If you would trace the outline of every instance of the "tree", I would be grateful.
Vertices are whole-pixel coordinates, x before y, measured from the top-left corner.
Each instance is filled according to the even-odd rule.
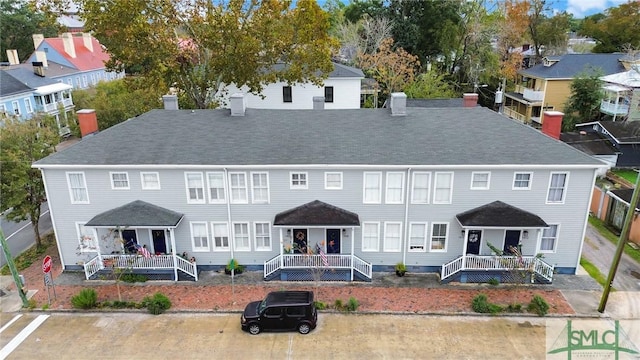
[[[530,5],[528,16],[528,35],[533,45],[535,52],[535,57],[532,65],[539,63],[543,57],[545,52],[560,48],[565,50],[568,39],[567,33],[571,25],[570,21],[571,17],[566,12],[558,13],[551,17],[546,15],[552,11],[547,0],[527,0]]]
[[[354,62],[359,55],[364,54],[373,54],[378,50],[383,40],[390,37],[392,28],[388,19],[383,17],[373,18],[366,16],[355,23],[346,21],[338,25],[336,29],[337,36],[341,43],[340,52],[341,57],[349,62]]]
[[[406,85],[412,82],[417,69],[420,64],[418,57],[410,54],[403,49],[399,47],[393,50],[393,38],[388,38],[383,40],[378,51],[374,54],[364,54],[360,57],[359,62],[361,68],[372,75],[373,78],[381,84],[382,93],[387,96],[394,91],[402,91]]]
[[[599,78],[603,75],[598,71],[593,71],[589,73],[582,73],[575,77],[571,84],[571,94],[565,106],[562,128],[563,131],[573,131],[576,124],[593,121],[596,120],[600,113],[599,109],[601,101],[603,97],[602,88],[603,81]]]
[[[521,53],[513,50],[519,48],[524,44],[528,28],[528,17],[529,3],[517,1],[507,0],[504,4],[504,15],[500,20],[498,26],[498,33],[497,50],[499,55],[500,65],[500,75],[504,78],[511,80],[515,80],[517,73],[522,67],[522,63],[523,57]]]
[[[47,156],[55,151],[55,147],[60,140],[55,119],[51,116],[38,113],[31,119],[22,122],[15,117],[8,117],[1,120],[0,125],[0,163],[2,170],[0,174],[0,187],[1,191],[0,210],[4,212],[7,219],[14,221],[21,221],[29,219],[34,230],[37,247],[43,246],[38,226],[41,212],[41,205],[47,200],[42,177],[39,170],[31,167],[32,163]]]
[[[599,53],[609,53],[623,50],[624,46],[628,44],[635,48],[640,48],[640,16],[640,2],[632,1],[613,8],[607,9],[604,14],[596,14],[585,18],[579,30],[579,34],[595,39],[598,42],[592,51]]]
[[[85,27],[94,33],[112,56],[107,65],[110,70],[139,65],[141,74],[162,80],[168,87],[173,85],[199,108],[213,107],[216,93],[224,91],[227,84],[246,85],[251,93],[259,94],[265,84],[277,81],[322,83],[324,77],[333,70],[331,55],[338,43],[328,35],[329,25],[328,15],[312,0],[299,0],[293,9],[290,1],[232,0],[227,1],[189,0],[170,2],[162,0],[117,0],[106,2],[99,0],[82,0],[82,14],[86,21]],[[274,69],[276,63],[286,63],[285,67]]]
[[[349,4],[344,8],[344,15],[347,20],[352,23],[356,23],[365,17],[374,18],[378,18],[386,16],[387,8],[386,8],[383,0],[351,0]]]
[[[41,33],[46,37],[57,36],[60,27],[52,19],[47,17],[41,12],[36,11],[32,6],[23,1],[18,1],[0,0],[0,34],[3,34],[0,38],[0,61],[8,61],[7,55],[5,50],[13,49],[17,50],[20,61],[27,59],[34,51],[32,35],[36,33]]]
[[[405,87],[404,91],[408,98],[419,98],[423,99],[436,98],[452,98],[458,96],[453,86],[445,80],[444,75],[438,74],[434,71],[429,72],[418,75],[412,83]]]

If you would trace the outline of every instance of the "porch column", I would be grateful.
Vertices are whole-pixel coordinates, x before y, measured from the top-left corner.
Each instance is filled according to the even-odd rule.
[[[100,267],[103,268],[103,262],[100,245],[99,239],[101,238],[98,235],[98,229],[94,227],[93,230],[93,232],[96,236],[95,242],[96,246],[97,253],[99,264],[100,262]]]
[[[283,249],[284,245],[283,232],[283,228],[281,228],[279,229],[280,241],[280,261],[279,268],[282,269],[283,267]]]
[[[350,281],[353,281],[354,279],[354,271],[353,267],[354,261],[354,245],[355,241],[354,234],[354,229],[355,228],[351,227],[351,247],[350,266]]]
[[[468,229],[464,229],[463,241],[463,245],[462,264],[462,269],[465,269],[466,267],[466,259],[467,243],[468,233]]]
[[[175,241],[174,228],[169,228],[170,239],[171,243],[172,253],[173,266],[174,270],[174,281],[178,281],[177,263],[176,254],[176,245]]]

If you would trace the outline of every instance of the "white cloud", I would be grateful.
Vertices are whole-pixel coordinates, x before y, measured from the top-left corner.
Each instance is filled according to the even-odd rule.
[[[575,18],[583,18],[584,16],[593,15],[591,14],[602,12],[606,9],[611,7],[615,7],[623,3],[627,2],[627,0],[567,0],[567,12],[573,14]]]

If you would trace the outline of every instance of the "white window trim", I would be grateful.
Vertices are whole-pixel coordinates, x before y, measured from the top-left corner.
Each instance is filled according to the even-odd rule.
[[[17,101],[12,101],[12,107],[14,116],[15,115],[21,115],[21,110],[19,106],[19,102],[16,100]]]
[[[209,234],[209,229],[208,225],[206,221],[192,221],[194,222],[190,222],[190,229],[191,233],[190,233],[192,249],[193,252],[209,252],[211,240]],[[193,228],[195,224],[202,225],[204,225],[204,227],[206,234],[207,242],[207,246],[206,248],[201,246],[200,247],[196,247],[194,240],[194,233]]]
[[[546,204],[554,205],[558,204],[556,205],[564,204],[565,202],[569,184],[569,172],[551,172],[549,176],[549,181],[545,201]],[[557,175],[555,174],[560,174],[565,175],[565,183],[563,189],[562,195],[562,199],[559,201],[549,201],[549,197],[553,175]]]
[[[290,189],[293,190],[304,190],[308,189],[309,185],[309,177],[308,172],[305,172],[293,171],[289,173],[289,181]],[[305,176],[305,184],[303,185],[294,185],[293,182],[293,175],[295,174],[304,174]]]
[[[273,246],[273,238],[271,228],[271,223],[267,221],[258,221],[253,223],[253,231],[254,235],[253,237],[254,243],[254,247],[255,251],[271,251]],[[257,232],[256,227],[259,224],[266,224],[268,229],[269,243],[269,247],[258,246],[257,236]]]
[[[427,252],[427,242],[429,231],[429,226],[428,222],[410,222],[409,225],[409,237],[407,243],[407,251],[410,252],[415,252],[422,253]],[[411,249],[412,243],[411,245],[411,240],[413,233],[413,229],[414,225],[420,225],[424,226],[425,231],[424,232],[424,236],[422,242],[423,249]]]
[[[433,187],[433,204],[451,204],[452,202],[453,187],[454,181],[454,173],[452,172],[435,172],[434,176]],[[451,175],[450,179],[449,190],[449,197],[448,195],[449,200],[445,202],[439,201],[436,200],[437,184],[437,179],[439,174],[449,174]]]
[[[401,252],[402,248],[402,222],[392,221],[388,222],[384,222],[384,228],[383,237],[384,235],[383,244],[383,251],[386,252]],[[389,225],[398,225],[399,229],[398,230],[398,245],[397,249],[391,249],[388,247],[387,236],[387,229]]]
[[[544,229],[541,231],[537,245],[537,253],[543,253],[545,254],[556,253],[556,249],[557,250],[560,231],[560,224],[558,223],[547,224],[549,225],[555,225],[556,227],[556,235],[554,239],[553,248],[552,250],[542,250],[541,247],[544,233]]]
[[[368,221],[370,222],[363,222],[362,225],[362,237],[361,244],[364,244],[365,237],[365,233],[364,228],[365,230],[366,225],[371,225],[376,227],[376,234],[377,232],[375,248],[369,249],[365,249],[362,245],[361,247],[361,251],[364,252],[379,252],[380,246],[380,222],[372,222]]]
[[[99,250],[99,246],[97,233],[95,229],[90,227],[89,229],[91,230],[93,238],[94,238],[95,248],[91,249],[92,248],[86,249],[81,246],[81,242],[82,234],[80,231],[80,226],[84,227],[84,226],[86,222],[75,222],[77,236],[79,249],[81,253],[85,253],[98,252]]]
[[[25,110],[27,114],[30,114],[34,112],[33,107],[29,98],[24,98],[25,108]]]
[[[431,188],[432,173],[430,172],[417,171],[412,173],[411,198],[411,204],[429,204],[430,202]],[[415,180],[416,175],[427,175],[428,177],[428,182],[426,191],[427,197],[426,195],[426,200],[425,202],[419,201],[415,201],[413,196],[414,194],[416,181]]]
[[[489,190],[490,188],[491,172],[487,171],[483,171],[481,172],[472,172],[471,177],[471,181],[470,190]],[[480,175],[482,174],[486,174],[487,176],[487,182],[486,187],[474,187],[474,179],[475,175]]]
[[[362,191],[363,197],[363,204],[381,204],[382,200],[382,172],[364,172],[363,175],[363,193]],[[378,182],[377,186],[378,190],[378,200],[376,201],[367,201],[366,198],[366,177],[370,174],[374,174],[378,176]]]
[[[342,190],[343,188],[343,173],[341,172],[325,172],[325,190]],[[328,184],[328,176],[330,175],[339,175],[340,179],[340,185],[337,187],[329,187]]]
[[[533,172],[514,172],[513,180],[512,185],[512,190],[522,191],[527,190],[531,190],[532,186],[533,176]],[[529,180],[528,187],[515,187],[516,177],[519,174],[529,174]]]
[[[73,204],[90,204],[89,194],[86,180],[86,176],[84,172],[66,172],[67,183],[71,202]],[[71,174],[82,174],[82,179],[84,188],[86,195],[87,200],[85,201],[75,201],[74,199],[69,176]]]
[[[141,186],[142,190],[160,190],[161,188],[159,172],[141,172],[140,175],[141,182]],[[144,179],[144,175],[148,175],[149,174],[155,174],[155,175],[157,179],[157,187],[149,187],[145,185]]]
[[[114,190],[130,190],[130,182],[128,174],[128,172],[109,172],[109,175],[111,183],[111,189]],[[116,175],[121,175],[124,174],[126,178],[127,186],[125,187],[117,187],[115,186],[115,182],[113,176]]]
[[[232,222],[232,230],[233,242],[232,246],[234,247],[234,251],[243,252],[247,251],[245,252],[251,251],[251,224],[248,222]],[[247,241],[248,247],[246,248],[240,248],[237,246],[235,225],[239,225],[242,224],[246,225],[247,231]]]
[[[227,193],[226,184],[227,182],[225,178],[224,172],[216,171],[214,172],[206,172],[207,193],[208,201],[209,203],[214,204],[223,204],[227,203]],[[221,199],[212,199],[211,194],[211,186],[210,177],[208,176],[213,175],[213,174],[221,176],[222,180],[222,190],[224,198],[225,199],[219,200]]]
[[[212,247],[212,251],[223,252],[228,252],[230,251],[231,243],[231,233],[229,228],[229,224],[226,222],[211,222],[211,231],[212,237],[211,235],[212,241],[211,240]],[[216,235],[215,230],[215,225],[225,225],[227,232],[227,238],[228,246],[223,246],[217,247],[215,239]]]
[[[205,194],[205,190],[204,188],[205,184],[203,174],[200,172],[185,172],[184,174],[187,203],[190,204],[204,204],[206,203]],[[190,197],[189,188],[189,184],[188,175],[192,175],[190,174],[195,174],[200,176],[201,181],[202,185],[202,199],[191,199]]]
[[[269,204],[270,202],[270,188],[269,173],[264,171],[260,171],[262,172],[250,172],[251,182],[251,188],[252,190],[251,195],[251,199],[253,204]],[[267,199],[265,200],[261,200],[259,201],[255,199],[255,187],[253,174],[263,175],[267,176],[266,177],[266,185]]]
[[[6,112],[6,108],[5,104],[0,104],[0,113],[6,113],[7,111]]]
[[[428,244],[429,252],[447,252],[450,229],[450,225],[449,222],[432,222],[431,224],[429,240]],[[433,249],[432,246],[434,233],[433,230],[433,226],[436,225],[442,225],[442,224],[446,225],[446,232],[445,237],[444,248],[442,249]]]
[[[228,183],[229,191],[228,189],[229,198],[229,202],[232,204],[248,204],[248,182],[246,172],[229,172],[228,175]],[[244,200],[234,199],[233,196],[233,189],[232,180],[231,182],[232,175],[242,175],[244,178]],[[243,188],[238,188],[241,189]]]
[[[385,198],[385,203],[388,204],[402,204],[404,203],[405,191],[405,176],[404,178],[405,173],[403,172],[387,172],[386,175]],[[400,183],[401,186],[400,189],[401,192],[399,201],[390,201],[388,200],[389,196],[389,183],[390,183],[389,179],[390,175],[397,175],[399,174],[401,176]]]

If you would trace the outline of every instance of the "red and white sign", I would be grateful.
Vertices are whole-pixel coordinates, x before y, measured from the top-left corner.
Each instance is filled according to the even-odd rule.
[[[42,267],[43,271],[45,274],[50,272],[52,267],[52,260],[50,256],[48,255],[43,259],[43,263]]]

